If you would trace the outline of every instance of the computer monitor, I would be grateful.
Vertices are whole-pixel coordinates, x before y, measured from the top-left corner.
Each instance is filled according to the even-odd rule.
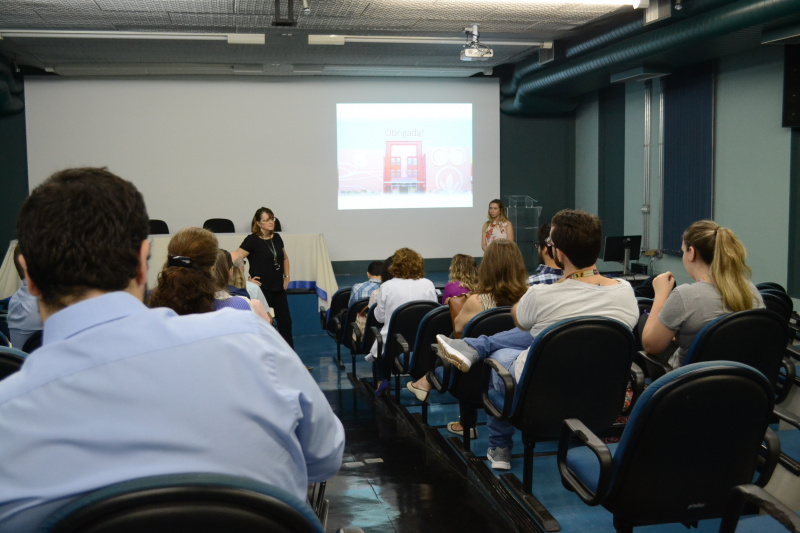
[[[606,237],[603,256],[603,261],[614,262],[618,262],[623,264],[623,275],[629,275],[630,271],[629,264],[631,259],[638,259],[641,252],[641,235],[637,236],[624,236]]]

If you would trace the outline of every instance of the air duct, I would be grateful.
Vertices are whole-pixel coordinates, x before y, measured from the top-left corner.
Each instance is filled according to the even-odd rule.
[[[626,39],[559,65],[549,64],[547,69],[542,69],[527,75],[519,81],[515,96],[504,100],[501,105],[502,111],[511,114],[528,115],[539,114],[541,109],[546,107],[539,102],[542,97],[536,93],[561,83],[617,66],[627,65],[675,48],[695,44],[787,16],[795,15],[800,9],[800,0],[740,0],[715,10],[703,13],[677,23]],[[565,113],[555,110],[541,114],[550,115]],[[559,109],[563,109],[566,99],[562,99]]]

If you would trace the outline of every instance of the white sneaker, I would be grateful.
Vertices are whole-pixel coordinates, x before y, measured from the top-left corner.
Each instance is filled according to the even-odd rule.
[[[440,333],[436,338],[442,354],[445,359],[456,367],[462,372],[468,372],[472,364],[479,361],[478,352],[471,347],[465,342],[459,339],[452,339]]]
[[[491,463],[491,468],[498,470],[510,470],[511,452],[510,448],[489,448],[487,451],[487,457]]]

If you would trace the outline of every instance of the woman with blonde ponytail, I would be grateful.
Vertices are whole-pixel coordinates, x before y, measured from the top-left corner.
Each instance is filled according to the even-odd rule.
[[[682,246],[683,262],[688,274],[697,282],[672,289],[676,283],[671,272],[666,272],[653,279],[655,295],[652,308],[642,334],[643,347],[648,353],[657,354],[665,352],[674,337],[679,346],[668,361],[673,368],[681,367],[693,338],[705,324],[722,315],[749,309],[764,307],[760,294],[750,280],[751,270],[746,264],[746,250],[732,230],[722,227],[710,220],[702,220],[694,223],[684,232]]]

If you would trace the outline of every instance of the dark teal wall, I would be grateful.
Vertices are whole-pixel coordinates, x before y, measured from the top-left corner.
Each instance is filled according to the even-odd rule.
[[[553,214],[564,208],[574,207],[575,159],[575,130],[573,117],[561,118],[528,118],[500,115],[500,147],[501,195],[503,199],[511,195],[527,195],[536,199],[543,208],[540,221],[549,221]]]
[[[600,91],[599,98],[598,196],[598,215],[603,222],[604,235],[609,236],[624,234],[624,215],[625,183],[624,171],[625,163],[625,85],[617,84]]]
[[[0,209],[0,245],[4,253],[8,242],[15,238],[16,215],[18,211],[28,194],[28,179],[25,116],[24,112],[8,116],[0,116],[0,182],[2,186]]]

